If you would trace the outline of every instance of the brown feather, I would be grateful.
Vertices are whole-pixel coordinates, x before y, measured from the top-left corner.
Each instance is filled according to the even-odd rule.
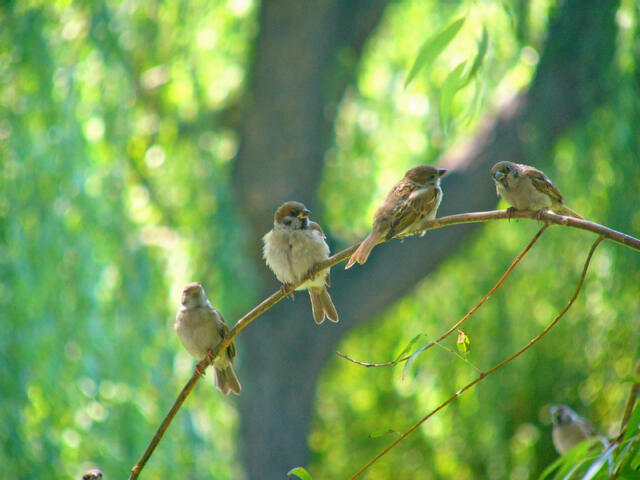
[[[339,320],[337,312],[330,296],[326,288],[310,288],[309,293],[312,306],[312,311],[314,319],[317,324],[321,324],[324,320],[325,316],[334,322],[338,322]]]
[[[562,203],[563,199],[562,195],[558,189],[545,174],[536,168],[521,164],[524,175],[530,178],[535,188],[541,192],[546,194],[556,201]]]

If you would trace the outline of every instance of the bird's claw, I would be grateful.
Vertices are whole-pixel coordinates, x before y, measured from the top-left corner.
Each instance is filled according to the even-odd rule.
[[[204,376],[206,375],[205,371],[206,367],[204,369],[200,367],[200,365],[199,363],[195,365],[194,370],[195,373],[200,376]]]
[[[305,278],[312,279],[314,279],[318,273],[318,270],[316,266],[314,265],[309,269],[305,275]]]
[[[507,218],[509,222],[510,222],[513,215],[517,210],[515,207],[511,206],[506,209],[507,214]]]
[[[205,358],[210,365],[213,362],[214,358],[212,350],[208,350]]]
[[[292,284],[287,283],[283,283],[280,288],[280,291],[283,295],[288,296],[293,300],[295,300],[295,295],[293,289],[291,292],[287,292],[287,291],[291,286],[292,288]]]

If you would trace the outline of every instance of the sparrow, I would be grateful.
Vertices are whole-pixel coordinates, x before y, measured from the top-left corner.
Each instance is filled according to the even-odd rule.
[[[312,311],[315,322],[319,324],[323,322],[325,317],[334,322],[339,322],[338,314],[326,287],[330,285],[329,269],[317,273],[313,271],[316,264],[325,260],[329,257],[329,249],[322,229],[318,224],[309,220],[311,212],[301,202],[289,201],[280,206],[275,212],[273,229],[263,236],[263,256],[267,265],[273,272],[278,280],[283,283],[283,289],[290,285],[296,285],[311,274],[316,274],[299,286],[295,290],[308,290],[311,301]]]
[[[372,250],[379,241],[388,240],[399,234],[410,233],[420,230],[421,225],[426,221],[435,219],[436,213],[442,199],[442,190],[440,186],[440,178],[449,170],[426,165],[420,165],[407,171],[404,176],[392,189],[374,215],[372,230],[352,255],[346,265],[345,269],[351,268],[355,263],[364,264],[367,260]]]
[[[223,317],[210,303],[201,284],[197,283],[190,283],[184,287],[182,295],[181,306],[176,316],[175,329],[183,345],[190,354],[199,360],[206,358],[211,362],[210,351],[230,332]],[[213,360],[216,386],[225,396],[231,391],[239,396],[241,390],[241,386],[232,366],[233,359],[236,355],[236,348],[233,342]],[[203,374],[196,364],[195,371],[199,374]]]
[[[496,186],[497,194],[502,196],[515,210],[551,210],[558,214],[582,219],[582,216],[563,204],[563,197],[557,188],[543,172],[530,166],[506,161],[496,163],[492,168],[491,174]]]
[[[97,469],[92,469],[85,472],[82,477],[82,480],[102,480],[103,476],[101,471]]]
[[[597,432],[591,423],[586,419],[580,416],[574,411],[566,405],[553,405],[550,410],[553,425],[552,434],[553,445],[558,453],[562,455],[578,444],[587,439],[598,436],[606,447],[604,440]]]

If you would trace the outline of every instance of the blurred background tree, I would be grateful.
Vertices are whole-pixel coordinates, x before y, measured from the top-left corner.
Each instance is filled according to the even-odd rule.
[[[445,194],[441,215],[497,206],[488,170],[495,161],[509,159],[542,167],[582,215],[629,234],[638,234],[640,53],[638,2],[527,1],[447,2],[440,0],[197,1],[35,2],[5,2],[0,8],[0,336],[1,432],[0,475],[16,478],[77,478],[87,466],[99,465],[109,478],[124,478],[191,372],[193,361],[180,346],[171,326],[183,284],[198,279],[230,323],[278,284],[260,260],[260,238],[271,226],[273,211],[283,200],[296,199],[308,204],[328,234],[333,251],[359,240],[366,232],[377,204],[407,168],[422,162],[455,168],[443,183]],[[306,297],[280,303],[238,338],[242,397],[221,398],[208,376],[188,400],[143,473],[148,478],[282,478],[288,469],[304,463],[317,478],[345,478],[389,442],[394,434],[371,435],[382,430],[402,431],[475,375],[469,366],[444,351],[432,350],[419,358],[403,381],[400,369],[365,369],[334,357],[335,348],[367,361],[391,360],[418,332],[434,338],[480,299],[538,227],[532,221],[449,228],[378,247],[368,263],[347,273],[335,267],[331,292],[341,317],[340,325],[314,325]],[[633,251],[608,243],[598,251],[581,297],[563,322],[541,344],[439,414],[368,472],[368,478],[535,478],[554,458],[547,409],[553,403],[568,403],[607,433],[615,433],[638,348],[640,258]],[[504,287],[465,327],[473,342],[469,360],[484,369],[530,340],[568,300],[592,236],[558,227],[550,229]],[[405,89],[407,74],[425,40],[460,17],[466,22],[448,48]],[[452,73],[462,61],[468,73],[487,29],[488,47],[479,71],[462,89]]]

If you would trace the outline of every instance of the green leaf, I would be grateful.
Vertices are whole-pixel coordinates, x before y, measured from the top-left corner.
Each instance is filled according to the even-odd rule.
[[[590,449],[596,444],[600,444],[599,439],[595,437],[584,441],[575,446],[555,461],[544,470],[538,480],[549,478],[554,471],[558,470],[553,478],[560,479],[569,478],[585,463],[598,457],[589,454]]]
[[[422,68],[428,68],[431,64],[453,39],[461,28],[465,20],[464,17],[458,19],[451,24],[428,39],[423,44],[415,61],[405,82],[405,89]]]
[[[424,334],[416,334],[411,340],[399,354],[396,358],[395,360],[396,362],[405,356],[412,349],[414,345]]]
[[[640,404],[638,401],[635,405],[631,415],[628,422],[623,440],[624,441],[628,440],[631,437],[637,434],[640,426]]]
[[[403,381],[410,368],[412,364],[420,353],[421,353],[433,343],[432,341],[429,341],[414,352],[408,359],[403,369],[402,377]]]
[[[475,57],[471,67],[468,72],[460,88],[464,88],[476,75],[480,68],[482,64],[488,48],[488,33],[486,27],[483,27],[482,36],[478,47],[478,51]]]
[[[470,350],[470,340],[466,333],[461,330],[458,330],[458,335],[456,343],[457,345],[458,350],[463,353],[468,353]]]
[[[622,442],[620,445],[620,450],[616,457],[616,462],[613,467],[613,471],[621,470],[623,465],[629,463],[632,451],[633,451],[634,444],[633,440],[628,442]]]
[[[550,475],[554,471],[560,467],[564,462],[565,460],[561,457],[560,457],[546,467],[544,471],[540,474],[539,480],[543,480],[547,479]]]
[[[300,479],[303,480],[312,480],[312,477],[308,471],[303,467],[297,467],[287,472],[287,476],[291,476],[294,475]]]
[[[443,131],[448,123],[451,105],[456,92],[462,87],[462,83],[461,78],[467,61],[461,62],[449,73],[444,82],[441,90],[440,103],[440,118]]]
[[[604,465],[608,463],[610,466],[612,463],[612,456],[615,449],[617,445],[612,445],[599,455],[593,463],[589,467],[586,473],[582,478],[582,480],[590,480],[594,478],[601,470]]]

